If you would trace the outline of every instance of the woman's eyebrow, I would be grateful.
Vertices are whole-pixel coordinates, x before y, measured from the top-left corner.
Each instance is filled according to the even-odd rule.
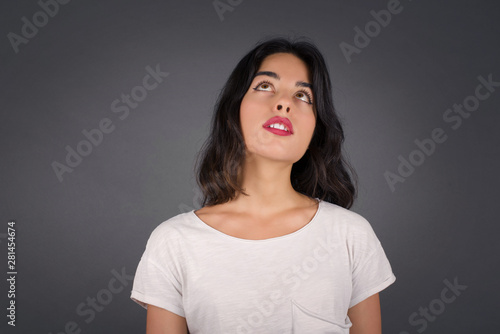
[[[280,80],[280,78],[278,74],[274,72],[268,71],[260,71],[255,74],[254,78],[260,75],[265,75],[274,78],[278,80]]]
[[[275,79],[280,80],[280,76],[276,73],[271,71],[260,71],[255,74],[254,78],[258,76],[263,75],[271,77]],[[305,82],[301,81],[297,81],[295,85],[297,87],[306,87],[311,89],[312,91],[312,84]]]
[[[312,84],[301,81],[297,81],[299,82],[296,82],[296,86],[299,87],[306,87],[311,89],[311,90],[313,89]]]

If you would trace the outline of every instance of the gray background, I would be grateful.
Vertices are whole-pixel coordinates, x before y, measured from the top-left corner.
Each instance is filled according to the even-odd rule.
[[[360,177],[360,193],[353,210],[368,218],[382,243],[398,280],[381,294],[384,333],[497,333],[498,315],[498,193],[500,160],[498,156],[499,87],[455,130],[442,118],[445,111],[474,93],[480,75],[500,82],[498,1],[401,1],[402,10],[348,63],[339,46],[342,42],[353,44],[356,25],[363,30],[373,18],[369,11],[386,9],[389,1],[232,1],[232,10],[218,15],[211,1],[93,1],[69,1],[16,53],[7,36],[10,32],[21,35],[22,16],[33,22],[33,15],[42,9],[36,1],[1,2],[1,123],[1,173],[0,224],[1,272],[7,272],[7,220],[17,220],[17,324],[15,328],[6,325],[7,286],[2,278],[0,296],[2,312],[0,330],[16,333],[60,333],[73,320],[84,333],[144,333],[146,312],[130,300],[131,278],[115,284],[113,294],[108,287],[115,271],[133,275],[151,231],[161,222],[173,216],[199,207],[193,167],[195,157],[208,132],[213,105],[220,89],[237,62],[259,39],[273,35],[310,37],[323,52],[331,71],[336,106],[345,124],[347,152]],[[407,159],[417,147],[414,141],[429,138],[434,128],[442,128],[448,138],[392,192],[384,176],[385,171],[397,172],[399,155]],[[60,183],[51,165],[55,161],[64,163],[67,144],[74,149],[84,137],[81,131],[95,129],[103,118],[109,118],[115,127]],[[111,110],[111,103],[141,84],[148,66],[157,66],[169,74],[123,121]],[[439,302],[446,281],[454,282],[467,286],[452,303]],[[425,326],[408,321],[411,314],[431,305],[438,314]],[[91,321],[88,298],[109,298]]]

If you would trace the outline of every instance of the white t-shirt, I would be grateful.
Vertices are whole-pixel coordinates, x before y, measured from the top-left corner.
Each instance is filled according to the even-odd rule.
[[[229,236],[207,225],[192,211],[175,216],[160,224],[152,233],[137,269],[130,298],[145,308],[150,304],[167,310],[186,318],[190,334],[243,334],[252,333],[293,334],[348,333],[352,325],[347,314],[348,309],[393,283],[396,279],[381,244],[367,220],[353,212],[325,201],[320,201],[317,212],[310,222],[299,230],[283,236],[260,240],[250,240]]]

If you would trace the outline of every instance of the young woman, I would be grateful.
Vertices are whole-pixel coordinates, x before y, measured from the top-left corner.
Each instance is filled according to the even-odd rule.
[[[342,155],[343,130],[333,107],[330,78],[324,59],[315,46],[308,42],[273,39],[259,44],[240,61],[230,76],[218,100],[213,120],[211,133],[202,151],[201,162],[198,166],[197,181],[204,195],[201,209],[178,215],[162,223],[152,232],[136,272],[131,298],[147,309],[147,333],[196,333],[218,334],[235,333],[310,334],[331,333],[372,334],[381,333],[380,303],[378,293],[394,282],[395,277],[382,247],[371,226],[364,218],[348,209],[352,205],[355,192],[350,170]]]

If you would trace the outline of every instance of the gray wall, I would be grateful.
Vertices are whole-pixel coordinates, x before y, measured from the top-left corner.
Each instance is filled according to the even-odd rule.
[[[82,333],[143,333],[147,313],[129,299],[132,278],[150,232],[161,222],[177,214],[197,208],[199,195],[192,170],[195,156],[208,133],[212,107],[221,88],[235,64],[259,39],[272,35],[309,36],[322,50],[331,70],[336,105],[345,123],[347,152],[360,177],[360,194],[353,210],[368,218],[384,247],[398,281],[381,294],[384,333],[492,333],[497,331],[499,257],[498,194],[500,160],[498,154],[500,89],[499,2],[495,1],[374,1],[218,1],[229,6],[218,14],[212,1],[93,1],[73,1],[48,8],[52,16],[41,13],[43,7],[35,1],[1,2],[1,116],[0,127],[1,144],[0,240],[2,277],[7,271],[7,221],[16,219],[16,327],[8,326],[5,311],[8,304],[6,280],[0,282],[2,310],[0,330],[15,333],[71,333],[80,329]],[[158,76],[159,83],[146,90],[142,84],[148,68],[170,73]],[[390,22],[376,23],[372,11],[388,10],[392,11]],[[66,162],[69,147],[87,156]],[[94,134],[94,144],[86,144],[84,130]],[[132,94],[129,108],[121,97]],[[460,285],[454,294],[447,285]],[[28,28],[35,20],[38,31]],[[365,39],[355,29],[369,33]],[[494,81],[486,88],[484,80]],[[58,177],[53,165],[61,169]]]

